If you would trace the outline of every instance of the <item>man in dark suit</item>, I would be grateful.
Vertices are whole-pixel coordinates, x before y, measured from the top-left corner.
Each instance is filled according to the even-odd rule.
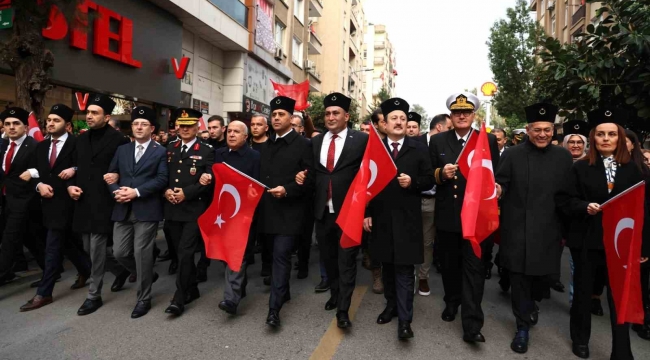
[[[180,108],[175,111],[176,122],[179,126],[179,132],[180,140],[169,144],[167,148],[167,157],[169,176],[168,187],[164,194],[166,201],[164,207],[164,216],[170,237],[174,243],[178,257],[179,265],[176,283],[176,291],[172,300],[165,312],[175,316],[182,315],[186,305],[200,297],[196,278],[197,272],[194,260],[194,254],[201,236],[197,221],[199,216],[206,210],[209,204],[211,187],[202,185],[198,182],[203,173],[212,174],[212,166],[214,162],[214,151],[211,146],[202,143],[196,138],[199,129],[198,122],[202,114],[195,110],[187,108]]]
[[[166,149],[150,139],[157,123],[155,111],[149,107],[139,106],[132,110],[131,119],[134,142],[120,146],[114,156],[105,179],[116,203],[113,209],[112,219],[115,223],[113,235],[115,258],[132,274],[137,274],[138,287],[137,296],[137,303],[130,318],[138,318],[147,314],[151,306],[151,288],[158,275],[153,273],[154,257],[153,249],[159,222],[163,220],[163,205],[162,192],[168,182],[168,175]],[[115,175],[120,179],[116,182],[112,179]]]
[[[386,123],[387,136],[383,142],[394,161],[397,168],[397,176],[369,203],[367,216],[364,220],[364,229],[372,233],[372,241],[370,245],[370,252],[373,259],[381,262],[384,287],[384,295],[387,301],[386,309],[377,318],[377,324],[389,323],[396,315],[399,320],[397,335],[401,341],[414,336],[410,326],[413,316],[414,280],[414,265],[423,263],[423,237],[420,193],[432,187],[434,183],[433,172],[430,159],[425,145],[411,137],[405,135],[409,105],[404,99],[392,98],[382,102],[381,107]]]
[[[368,135],[348,128],[351,99],[339,93],[331,93],[324,98],[325,122],[328,132],[312,139],[314,171],[306,176],[315,183],[314,213],[316,221],[316,232],[321,258],[324,262],[328,279],[330,283],[331,297],[324,306],[326,310],[337,309],[337,327],[348,328],[351,324],[348,313],[356,278],[356,258],[360,247],[340,248],[341,230],[336,221],[346,195],[359,169],[368,139]],[[304,179],[304,171],[299,176]]]
[[[466,180],[459,170],[456,162],[470,136],[478,136],[478,132],[471,128],[476,112],[480,105],[478,98],[469,92],[451,95],[447,100],[447,106],[450,111],[454,130],[432,136],[429,147],[437,185],[435,209],[436,238],[441,264],[446,307],[441,316],[443,320],[449,322],[454,320],[458,311],[458,307],[462,305],[463,340],[467,342],[484,342],[485,338],[481,333],[484,321],[481,305],[484,290],[485,272],[483,263],[474,253],[468,240],[463,239],[460,215],[465,192]],[[499,155],[495,137],[488,134],[494,170],[498,165]]]
[[[33,164],[33,155],[36,149],[37,141],[27,134],[29,112],[21,108],[11,107],[0,114],[0,118],[3,122],[8,141],[4,141],[0,150],[2,154],[4,175],[1,181],[3,214],[5,226],[2,236],[2,241],[0,255],[0,286],[15,277],[12,268],[16,252],[21,251],[23,244],[33,254],[40,268],[44,269],[44,245],[40,236],[25,236],[28,232],[34,234],[29,230],[36,217],[40,223],[41,217],[37,195],[33,188],[28,181],[37,174]],[[42,227],[42,223],[33,225]]]
[[[72,289],[82,288],[90,276],[91,268],[90,257],[71,238],[72,234],[71,230],[74,202],[67,193],[67,182],[75,175],[76,157],[76,138],[66,133],[66,125],[71,122],[74,111],[64,104],[56,104],[51,109],[46,121],[47,132],[51,136],[37,145],[33,161],[39,176],[31,179],[31,186],[40,196],[44,225],[47,229],[45,256],[45,268],[36,295],[20,308],[20,312],[34,310],[52,303],[52,294],[56,278],[61,267],[64,254],[70,260],[77,270],[79,276]]]
[[[271,276],[271,293],[269,303],[269,311],[266,322],[269,326],[276,327],[280,326],[280,320],[279,313],[284,303],[290,299],[289,279],[291,270],[291,254],[296,238],[302,234],[304,229],[304,221],[312,221],[305,217],[305,194],[312,192],[308,185],[299,186],[295,180],[296,174],[304,170],[311,171],[313,154],[311,153],[310,142],[292,129],[290,120],[294,110],[295,100],[286,97],[280,96],[271,100],[272,125],[275,132],[269,140],[266,148],[261,155],[261,163],[260,178],[262,183],[271,188],[262,196],[259,206],[259,232],[266,235],[273,245],[273,262]]]
[[[91,95],[87,108],[86,121],[90,129],[77,137],[77,173],[68,186],[68,194],[76,201],[73,220],[73,231],[83,234],[84,244],[91,258],[92,264],[91,277],[92,281],[87,298],[78,311],[78,315],[83,316],[94,312],[103,305],[101,293],[105,268],[110,271],[117,277],[110,291],[119,291],[129,276],[129,272],[117,263],[111,252],[107,252],[107,245],[113,226],[111,219],[114,202],[112,195],[107,189],[104,179],[116,150],[119,146],[128,142],[122,133],[107,125],[116,103],[106,95]]]
[[[421,120],[422,120],[421,115],[415,112],[408,112],[407,117],[406,136],[413,137],[418,141],[422,141],[420,134],[420,130]]]
[[[226,138],[226,146],[215,150],[215,163],[225,163],[240,171],[242,173],[256,180],[259,180],[260,172],[260,153],[249,147],[247,143],[248,129],[246,125],[240,121],[232,121],[228,126]],[[218,305],[220,309],[230,314],[235,315],[239,304],[242,298],[246,296],[247,275],[246,271],[249,264],[247,260],[252,253],[254,244],[256,238],[256,234],[252,229],[249,234],[248,242],[239,272],[234,272],[227,265],[225,270],[224,299]],[[212,174],[204,174],[201,178],[201,184],[208,185],[212,180]],[[252,223],[251,228],[256,225]]]

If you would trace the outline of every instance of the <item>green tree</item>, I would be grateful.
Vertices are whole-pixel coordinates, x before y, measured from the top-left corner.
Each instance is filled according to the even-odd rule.
[[[529,14],[528,1],[524,0],[518,0],[514,8],[508,8],[506,12],[506,19],[497,20],[491,29],[488,42],[490,67],[494,76],[494,80],[498,87],[498,91],[494,97],[494,105],[502,117],[525,119],[525,113],[524,108],[535,101],[533,89],[536,65],[535,52],[539,40],[543,32],[540,26]]]
[[[377,107],[383,102],[391,98],[390,92],[389,92],[388,88],[384,85],[379,91],[376,96],[376,99],[375,108]]]
[[[603,4],[596,14],[601,20],[586,26],[585,32],[579,35],[572,44],[561,45],[557,39],[549,38],[541,42],[540,58],[542,62],[537,76],[536,89],[538,97],[552,99],[562,109],[560,115],[572,119],[584,119],[587,112],[605,104],[626,108],[634,115],[629,126],[646,138],[650,130],[648,119],[650,118],[650,20],[650,0],[627,1],[613,0],[598,1]]]
[[[12,1],[11,6],[14,11],[14,19],[12,33],[7,41],[0,43],[0,62],[8,66],[12,71],[15,77],[16,89],[16,99],[15,106],[34,111],[38,119],[43,111],[42,106],[46,93],[52,88],[49,71],[54,65],[55,59],[51,51],[47,49],[41,30],[48,25],[50,10],[57,11],[64,16],[69,24],[82,22],[87,19],[81,14],[76,12],[77,5],[82,0],[22,0],[18,1]]]

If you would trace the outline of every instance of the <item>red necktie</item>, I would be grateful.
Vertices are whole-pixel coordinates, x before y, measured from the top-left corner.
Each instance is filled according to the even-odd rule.
[[[57,158],[57,151],[56,144],[60,141],[58,140],[52,140],[52,148],[50,156],[50,167],[53,168]]]
[[[327,170],[331,173],[332,172],[334,168],[335,156],[335,140],[339,136],[335,134],[332,136],[327,155],[326,166]],[[327,200],[329,201],[332,197],[332,192],[331,179],[328,187]]]
[[[398,149],[399,145],[399,143],[395,142],[394,141],[391,145],[393,146],[393,150],[392,153],[393,159],[396,159],[398,155],[399,151]]]
[[[16,143],[12,141],[10,144],[10,147],[6,154],[5,163],[5,174],[8,174],[10,170],[12,161],[14,154]]]

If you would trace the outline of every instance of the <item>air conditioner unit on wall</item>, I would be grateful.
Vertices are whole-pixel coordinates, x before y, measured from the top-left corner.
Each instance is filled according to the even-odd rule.
[[[277,60],[282,60],[284,54],[283,53],[282,49],[278,47],[275,52],[274,58]]]
[[[315,65],[314,61],[310,60],[305,60],[304,64],[305,70],[310,70],[314,68],[315,66]]]

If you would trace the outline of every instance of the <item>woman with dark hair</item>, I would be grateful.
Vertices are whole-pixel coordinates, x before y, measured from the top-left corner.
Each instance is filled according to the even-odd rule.
[[[631,155],[632,162],[634,162],[641,171],[646,182],[645,197],[645,210],[643,234],[642,257],[646,258],[650,257],[650,169],[647,164],[646,159],[641,149],[641,145],[636,134],[630,130],[626,130],[626,146]],[[649,286],[650,278],[650,262],[647,261],[641,265],[641,287],[645,312],[645,320],[643,325],[635,324],[631,328],[642,338],[646,340],[650,340],[650,292]]]
[[[630,154],[627,150],[625,131],[621,125],[625,123],[625,112],[614,108],[594,110],[587,115],[592,128],[589,139],[591,145],[586,159],[577,161],[573,167],[571,177],[574,183],[573,196],[566,209],[573,218],[570,225],[566,244],[570,249],[575,266],[574,281],[575,293],[570,312],[570,330],[574,354],[581,358],[589,358],[589,342],[591,331],[591,320],[590,305],[594,280],[599,272],[607,273],[607,265],[604,248],[601,204],[643,180],[643,175],[637,166],[631,160]],[[612,346],[611,359],[624,360],[633,358],[630,342],[629,324],[617,325],[616,311],[609,282],[606,280],[612,335]]]

